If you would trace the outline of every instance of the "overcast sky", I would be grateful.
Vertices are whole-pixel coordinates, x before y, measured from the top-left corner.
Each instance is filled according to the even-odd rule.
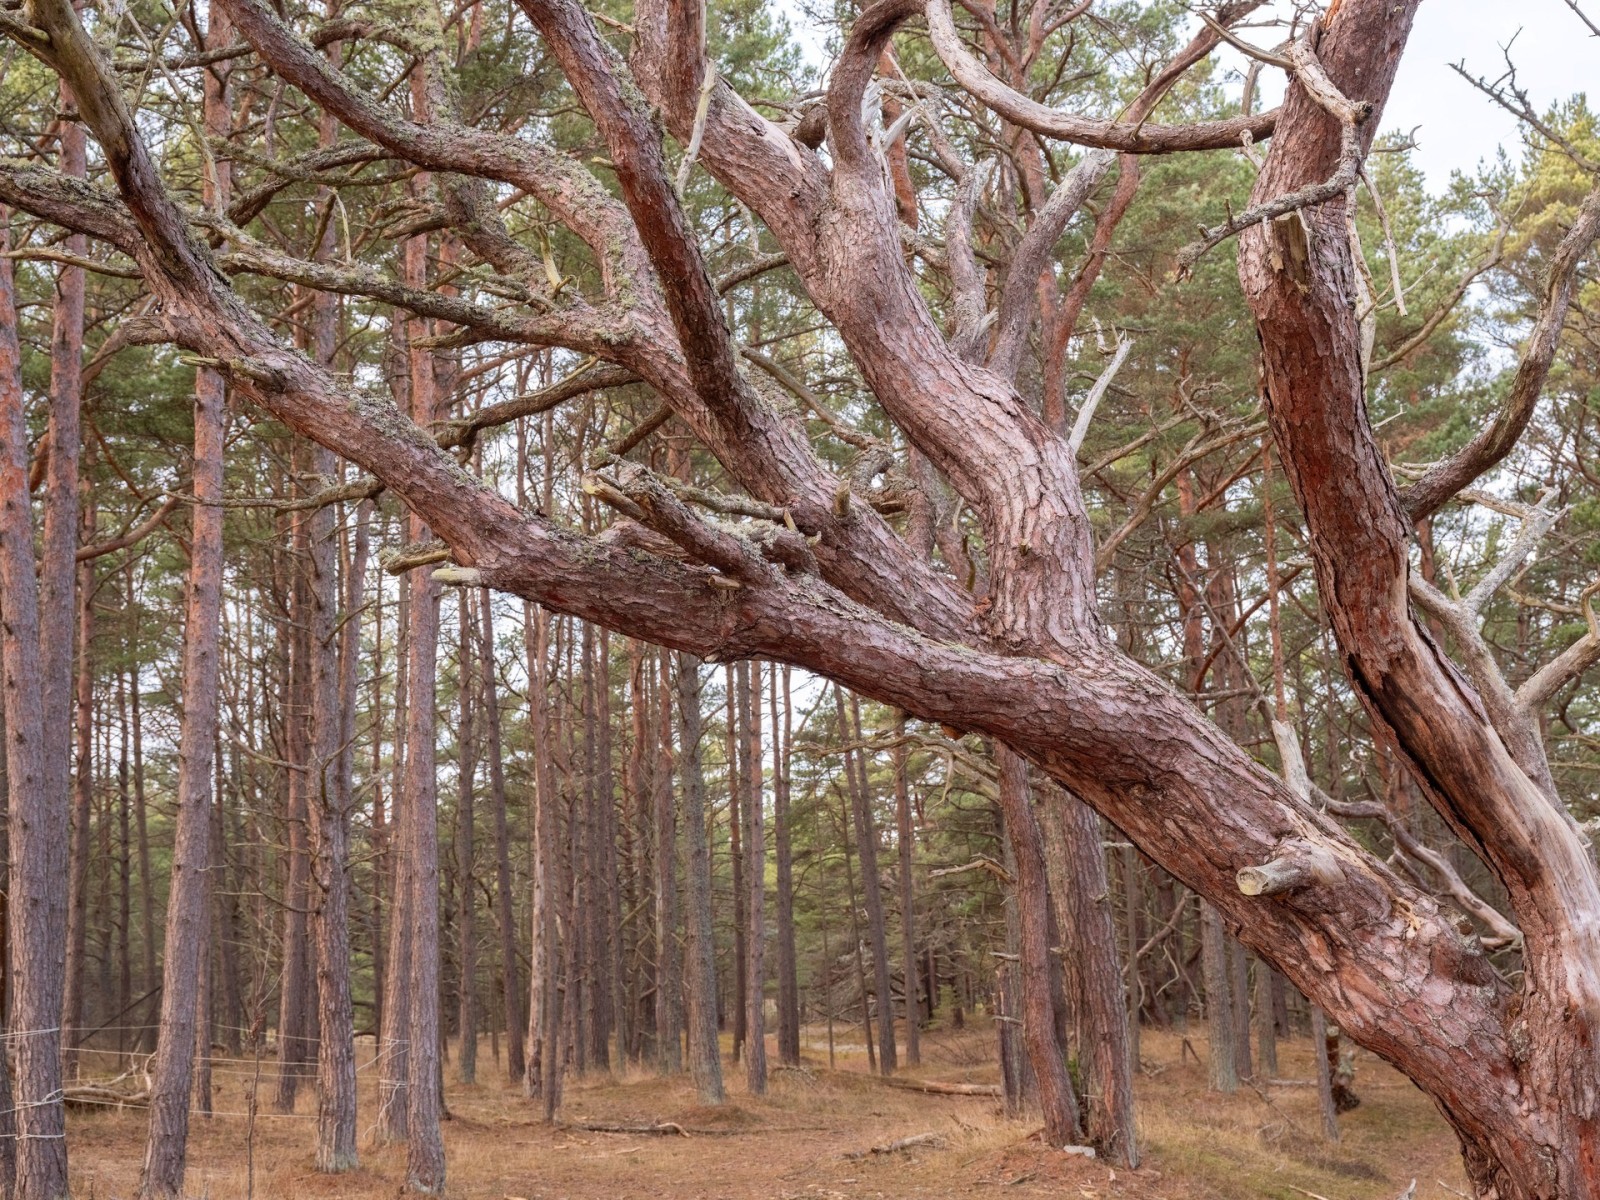
[[[1506,70],[1502,47],[1510,46],[1520,82],[1538,111],[1553,101],[1600,86],[1600,40],[1592,36],[1564,0],[1428,0],[1422,4],[1383,121],[1384,129],[1407,131],[1418,125],[1416,163],[1426,173],[1431,191],[1442,188],[1454,168],[1469,170],[1482,160],[1491,159],[1503,143],[1515,161],[1522,150],[1516,121],[1450,68],[1460,61],[1471,74],[1494,80]],[[1579,0],[1590,17],[1600,24],[1600,0]],[[1225,49],[1220,60],[1238,68],[1243,56]],[[1266,44],[1276,36],[1262,30],[1250,39]]]
[[[1449,64],[1462,61],[1471,74],[1494,80],[1506,69],[1502,47],[1510,45],[1522,85],[1537,108],[1600,85],[1600,43],[1562,0],[1425,0],[1420,10],[1383,122],[1385,130],[1417,128],[1417,161],[1434,192],[1446,185],[1452,169],[1470,170],[1483,160],[1492,159],[1502,143],[1515,160],[1522,150],[1515,120],[1453,71]],[[808,27],[798,0],[780,0],[802,45],[819,65],[827,63],[822,37]],[[1225,46],[1219,53],[1220,61],[1242,71],[1244,57]],[[1250,39],[1269,46],[1282,35],[1268,29],[1251,32]],[[1600,0],[1579,0],[1589,15],[1600,25]],[[1282,86],[1263,79],[1263,99],[1273,103]]]

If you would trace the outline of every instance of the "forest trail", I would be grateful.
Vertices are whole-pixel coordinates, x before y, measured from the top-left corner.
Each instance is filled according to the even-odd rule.
[[[1355,1082],[1363,1105],[1342,1117],[1343,1142],[1333,1147],[1320,1140],[1314,1088],[1296,1086],[1244,1087],[1232,1098],[1207,1092],[1203,1072],[1175,1034],[1146,1030],[1138,1089],[1145,1164],[1133,1173],[1043,1147],[1036,1122],[1006,1120],[997,1098],[931,1095],[888,1086],[869,1073],[860,1039],[838,1042],[837,1069],[828,1071],[825,1033],[808,1028],[803,1070],[776,1070],[767,1097],[748,1098],[730,1070],[731,1099],[722,1109],[700,1106],[686,1078],[663,1079],[635,1070],[624,1078],[569,1078],[561,1125],[545,1126],[509,1084],[458,1085],[446,1065],[448,1196],[473,1200],[861,1200],[974,1195],[1144,1200],[1307,1200],[1392,1200],[1416,1177],[1418,1200],[1447,1200],[1466,1191],[1456,1144],[1425,1095],[1403,1077],[1362,1051]],[[361,1072],[362,1169],[343,1176],[317,1175],[312,1168],[314,1104],[308,1088],[292,1117],[269,1111],[274,1064],[263,1060],[254,1146],[254,1196],[276,1200],[388,1200],[403,1178],[404,1147],[373,1148],[369,1141],[376,1077],[370,1066]],[[228,1200],[249,1195],[247,1119],[222,1114],[247,1111],[255,1064],[219,1060],[214,1068],[218,1117],[193,1122],[187,1194]],[[145,1128],[143,1110],[74,1110],[70,1117],[75,1195],[108,1200],[134,1195]],[[923,1066],[897,1079],[992,1083],[996,1077],[991,1040],[973,1029],[958,1033],[925,1031]],[[1308,1078],[1313,1068],[1308,1039],[1280,1044],[1285,1079]],[[688,1136],[600,1132],[581,1125],[645,1125],[671,1122]],[[872,1148],[922,1134],[935,1134],[939,1144],[874,1155]],[[1197,1028],[1188,1038],[1203,1059],[1206,1043]],[[492,1061],[487,1038],[479,1050],[485,1076]],[[371,1041],[357,1047],[362,1065],[371,1063]]]

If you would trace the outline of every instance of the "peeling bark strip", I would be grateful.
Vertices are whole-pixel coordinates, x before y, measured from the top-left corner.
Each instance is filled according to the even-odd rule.
[[[350,461],[397,494],[456,561],[445,572],[677,650],[690,883],[690,1049],[703,1095],[718,1098],[694,655],[793,662],[920,717],[989,736],[1080,796],[1187,886],[1357,1040],[1398,1065],[1434,1098],[1459,1133],[1481,1194],[1511,1200],[1599,1195],[1600,880],[1564,813],[1524,771],[1468,685],[1414,623],[1406,603],[1408,519],[1366,423],[1353,265],[1339,197],[1241,235],[1240,274],[1259,323],[1273,428],[1306,519],[1323,600],[1357,690],[1427,783],[1428,798],[1504,884],[1528,947],[1524,992],[1514,997],[1453,918],[1252,760],[1172,688],[1107,643],[1100,624],[1090,527],[1071,444],[1033,413],[1005,373],[976,364],[944,335],[901,251],[894,192],[861,107],[893,33],[921,4],[884,0],[859,16],[828,88],[826,162],[707,74],[702,8],[685,0],[640,0],[634,83],[573,0],[520,0],[595,123],[621,187],[619,202],[576,160],[526,140],[464,128],[430,113],[422,91],[405,121],[359,93],[257,0],[219,0],[266,65],[353,131],[433,179],[464,243],[524,288],[538,316],[506,319],[428,293],[419,270],[400,289],[280,262],[267,265],[311,288],[371,290],[387,303],[417,305],[411,367],[427,379],[424,319],[457,324],[463,336],[568,346],[650,383],[775,528],[761,539],[710,520],[641,466],[610,471],[594,494],[626,514],[602,537],[584,537],[511,503],[468,473],[415,421],[281,343],[225,280],[159,177],[116,80],[64,0],[36,0],[5,29],[67,82],[103,152],[118,194],[37,167],[0,166],[0,201],[108,242],[133,258],[158,304],[142,335],[184,346],[241,398]],[[880,403],[933,476],[941,473],[981,525],[987,554],[981,602],[892,529],[869,502],[870,474],[836,475],[741,371],[716,288],[672,186],[648,103],[713,176],[762,219]],[[412,935],[392,947],[385,1042],[406,1041],[407,1122],[380,1115],[389,1134],[410,1126],[409,1185],[420,1192],[443,1188],[438,1105],[431,678],[438,581],[412,575],[409,711],[395,927]],[[5,657],[14,846],[19,1023],[46,1030],[59,1018],[61,981],[48,953],[65,935],[61,823],[30,787],[38,663],[26,624],[31,554],[18,397],[4,394],[0,558],[8,599]],[[554,1113],[566,1052],[561,970],[577,961],[557,940],[557,916],[571,894],[556,871],[557,789],[540,777],[530,1085]],[[1342,96],[1373,107],[1355,147],[1364,152],[1407,35],[1416,0],[1346,0],[1307,46]],[[1028,108],[945,46],[940,51],[960,85],[1006,118],[1040,133],[1127,151],[1162,152],[1264,136],[1266,117],[1194,127],[1094,123]],[[540,259],[514,243],[475,180],[523,188],[593,249],[604,295],[555,308]],[[1332,178],[1348,154],[1347,129],[1296,84],[1272,122],[1274,143],[1253,200],[1263,206]],[[44,1036],[19,1045],[20,1192],[52,1200],[66,1189],[55,1047]],[[534,632],[534,697],[543,701],[544,609]],[[949,11],[936,0],[928,11],[935,38],[948,41]],[[882,931],[876,936],[881,1010],[890,1010]],[[426,233],[407,248],[419,267]],[[534,740],[548,737],[535,702]]]

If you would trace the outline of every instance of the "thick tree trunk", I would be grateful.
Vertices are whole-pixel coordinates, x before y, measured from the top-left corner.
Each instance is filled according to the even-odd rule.
[[[1032,807],[1028,763],[1003,746],[995,747],[999,773],[999,795],[1005,832],[1016,861],[1015,897],[1020,925],[1019,954],[1022,1036],[1037,1085],[1044,1118],[1046,1140],[1052,1147],[1080,1143],[1082,1135],[1077,1099],[1066,1066],[1065,1050],[1058,1041],[1051,990],[1050,903],[1044,844]]]
[[[1355,686],[1375,723],[1391,732],[1422,781],[1425,796],[1503,884],[1525,941],[1523,992],[1509,1003],[1492,978],[1428,982],[1455,1019],[1486,1006],[1500,1012],[1487,1043],[1437,1055],[1438,1071],[1422,1067],[1429,1054],[1400,1052],[1410,1071],[1434,1097],[1462,1140],[1469,1174],[1482,1195],[1507,1200],[1600,1194],[1600,1108],[1592,1082],[1600,1067],[1600,933],[1591,917],[1600,907],[1600,874],[1565,810],[1549,799],[1515,737],[1496,729],[1483,704],[1414,618],[1407,599],[1408,549],[1414,523],[1495,460],[1486,460],[1406,502],[1397,491],[1367,418],[1361,333],[1352,300],[1354,271],[1342,197],[1245,231],[1240,242],[1239,273],[1261,334],[1269,415],[1285,469],[1306,520],[1320,596]],[[1334,87],[1373,110],[1352,132],[1358,150],[1370,146],[1418,5],[1348,0],[1315,31],[1312,46]],[[1343,153],[1341,126],[1299,85],[1290,88],[1253,201],[1276,197],[1332,175]],[[1331,1010],[1339,1025],[1362,1041],[1373,1041],[1372,1013]]]
[[[1049,878],[1056,901],[1077,1026],[1076,1044],[1083,1069],[1087,1134],[1103,1155],[1118,1164],[1136,1168],[1139,1162],[1133,1092],[1133,1051],[1129,1034],[1130,1022],[1099,817],[1074,795],[1047,782],[1038,788],[1042,803],[1037,806],[1044,833]]]
[[[183,707],[179,739],[178,816],[169,879],[160,1032],[153,1074],[141,1193],[150,1199],[182,1196],[197,1033],[197,1008],[203,945],[209,941],[206,910],[206,875],[210,862],[211,793],[218,710],[218,641],[223,563],[222,514],[225,395],[222,377],[204,367],[197,371],[195,391],[194,505],[183,651]]]
[[[712,885],[705,788],[701,754],[702,726],[700,660],[682,651],[676,657],[679,739],[687,870],[685,975],[686,979],[688,1050],[691,1074],[702,1103],[721,1104],[725,1098],[718,1039],[715,952],[711,904]]]
[[[401,813],[403,857],[410,861],[407,922],[401,934],[408,944],[409,1010],[406,1083],[407,1133],[406,1190],[423,1195],[441,1195],[446,1180],[441,1132],[439,950],[438,848],[435,698],[441,586],[426,569],[410,571],[404,582],[410,598],[405,773],[397,804]],[[410,389],[413,420],[428,427],[440,414],[432,356],[416,344],[427,335],[426,324],[417,320],[411,325]],[[409,238],[405,252],[405,277],[416,286],[426,286],[426,236]],[[432,535],[424,521],[413,513],[408,516],[407,541],[422,544]],[[420,85],[413,75],[414,102]]]
[[[5,617],[0,623],[0,669],[3,673],[10,862],[7,907],[10,928],[11,1042],[15,1049],[16,1200],[65,1200],[68,1194],[67,1151],[61,1088],[62,947],[67,927],[67,825],[64,795],[53,798],[47,787],[39,597],[28,484],[28,429],[22,389],[10,260],[0,258],[0,501],[0,589]]]

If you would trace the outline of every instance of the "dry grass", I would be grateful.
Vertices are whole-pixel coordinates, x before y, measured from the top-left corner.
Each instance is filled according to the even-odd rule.
[[[1176,1200],[1252,1197],[1390,1200],[1417,1176],[1419,1200],[1444,1200],[1464,1185],[1453,1141],[1427,1099],[1404,1079],[1363,1054],[1356,1082],[1365,1104],[1343,1119],[1344,1139],[1335,1147],[1320,1140],[1313,1092],[1302,1088],[1270,1088],[1265,1098],[1248,1088],[1227,1099],[1210,1094],[1195,1062],[1180,1063],[1181,1040],[1169,1034],[1146,1033],[1140,1094],[1145,1166],[1131,1174],[1045,1148],[1034,1135],[1035,1124],[1007,1120],[993,1099],[937,1096],[886,1087],[868,1074],[860,1038],[839,1042],[836,1070],[828,1071],[825,1041],[808,1038],[805,1071],[775,1071],[767,1097],[746,1096],[739,1067],[727,1066],[731,1102],[723,1108],[700,1107],[688,1083],[640,1073],[570,1082],[562,1127],[542,1125],[516,1090],[501,1082],[484,1045],[480,1085],[446,1089],[452,1118],[445,1126],[451,1196],[478,1200],[757,1200],[936,1197],[966,1194]],[[252,1138],[244,1117],[195,1119],[188,1190],[196,1197],[243,1198],[251,1190],[247,1158],[254,1157],[254,1196],[281,1200],[393,1198],[404,1175],[403,1148],[363,1146],[361,1171],[332,1178],[312,1171],[313,1097],[308,1084],[294,1115],[260,1114]],[[106,1110],[71,1114],[75,1195],[96,1200],[134,1195],[145,1127],[142,1112]],[[990,1039],[982,1030],[934,1031],[924,1039],[924,1066],[909,1075],[941,1080],[994,1081]],[[246,1112],[254,1068],[250,1062],[218,1063],[216,1106],[221,1113]],[[595,1133],[571,1127],[585,1122],[672,1121],[693,1132],[688,1138]],[[902,1137],[932,1132],[942,1145],[885,1156],[844,1157]],[[1309,1044],[1288,1044],[1283,1055],[1283,1074],[1310,1077]],[[363,1122],[372,1119],[376,1072],[370,1066],[360,1074]],[[274,1083],[272,1064],[265,1063],[261,1091],[264,1110]]]

